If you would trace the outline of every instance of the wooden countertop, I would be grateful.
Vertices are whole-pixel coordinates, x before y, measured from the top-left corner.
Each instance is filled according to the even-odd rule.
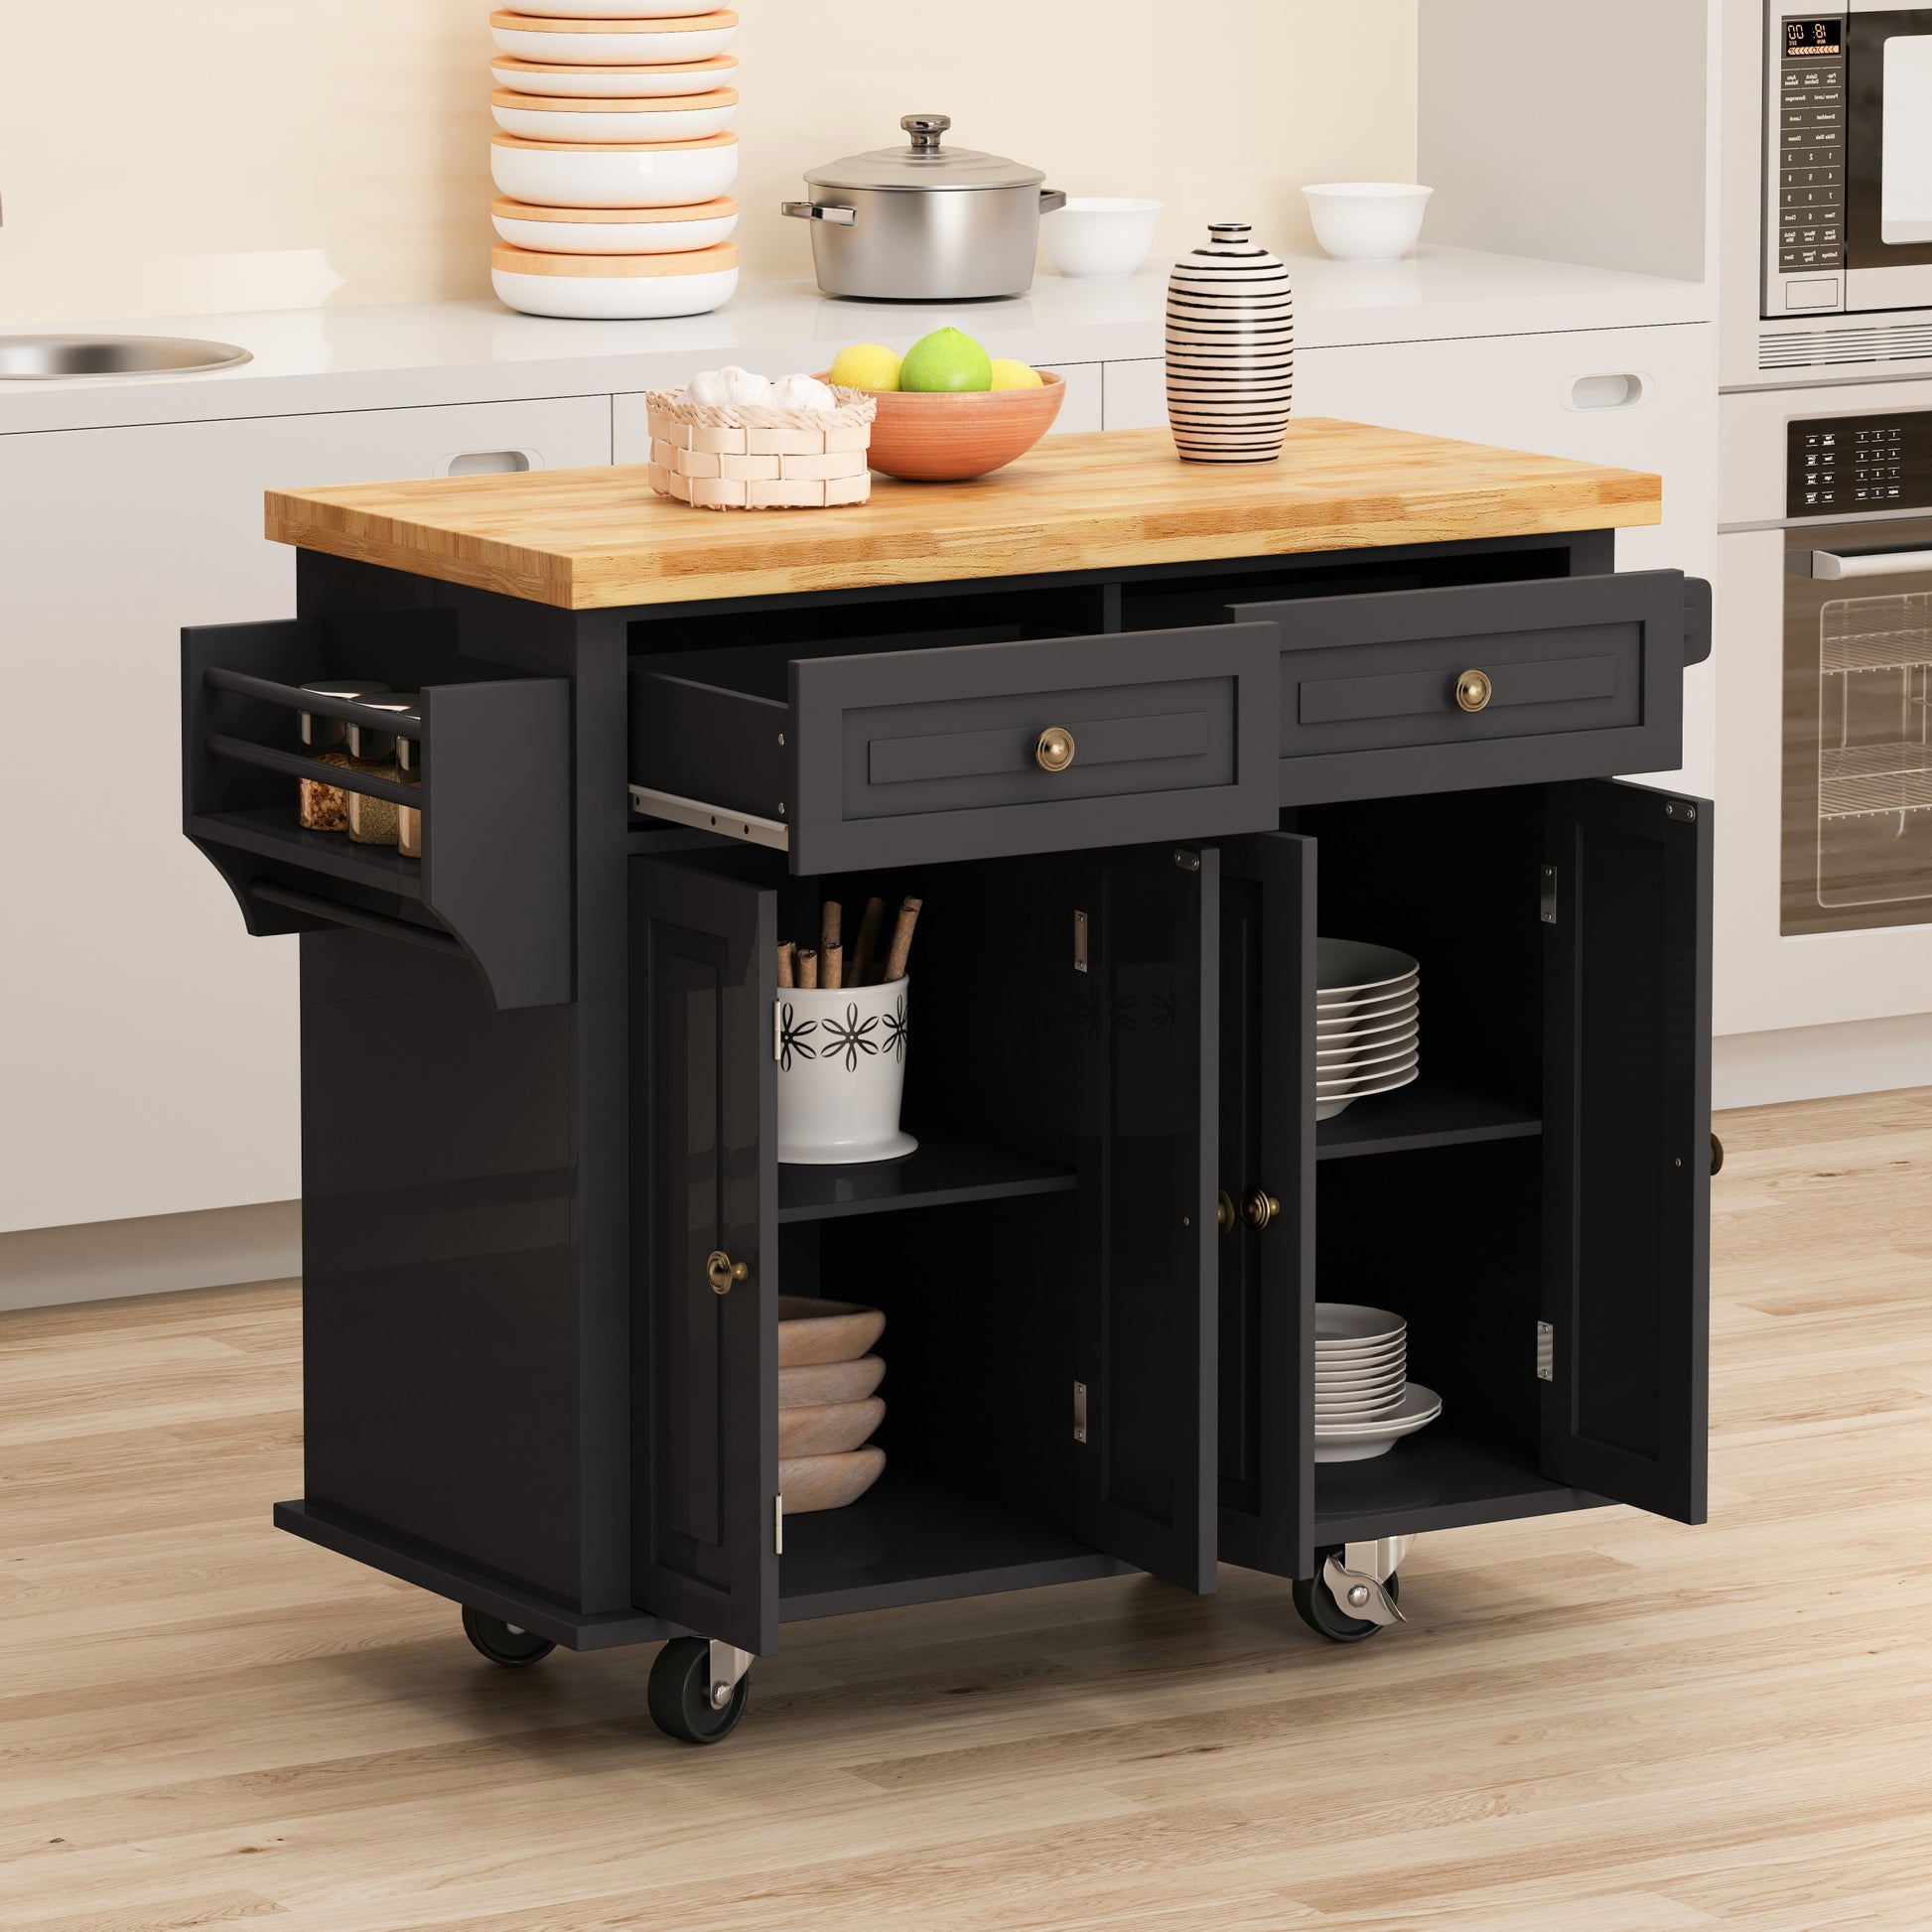
[[[1661,480],[1652,475],[1325,419],[1293,421],[1282,460],[1270,465],[1226,467],[1180,463],[1166,429],[1052,436],[1008,469],[972,483],[934,485],[875,478],[872,502],[848,508],[758,512],[701,511],[653,495],[638,465],[268,492],[265,533],[275,541],[573,610],[1348,549],[1653,524],[1661,520]]]

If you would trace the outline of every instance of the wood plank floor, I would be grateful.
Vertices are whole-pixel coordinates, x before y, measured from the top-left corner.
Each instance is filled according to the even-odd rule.
[[[1024,1928],[1423,1928],[1438,1932],[1645,1932],[1932,1927],[1932,1090],[1736,1113],[1722,1123],[1730,1161],[1717,1183],[1713,1522],[1698,1532],[1615,1509],[1424,1540],[1403,1573],[1410,1625],[1348,1650],[1306,1634],[1281,1584],[1230,1570],[1210,1600],[1131,1579],[798,1626],[757,1674],[749,1717],[727,1746],[702,1752],[663,1741],[644,1715],[645,1653],[562,1656],[526,1674],[491,1670],[463,1641],[451,1606],[270,1530],[268,1503],[299,1491],[297,1298],[287,1283],[0,1316],[0,1927],[144,1932],[263,1919],[288,1932],[1024,1932]]]

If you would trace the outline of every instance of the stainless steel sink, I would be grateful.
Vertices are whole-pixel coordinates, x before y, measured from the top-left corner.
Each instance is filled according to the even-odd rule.
[[[15,335],[0,333],[0,381],[187,372],[240,364],[251,359],[250,350],[214,341],[136,336]]]

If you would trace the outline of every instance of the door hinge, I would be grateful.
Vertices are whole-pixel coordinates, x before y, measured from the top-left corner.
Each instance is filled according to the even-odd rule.
[[[782,1062],[782,1002],[774,1000],[772,1010],[772,1054],[774,1061]]]
[[[1084,1445],[1088,1439],[1088,1392],[1085,1383],[1074,1381],[1073,1386],[1073,1440]]]
[[[774,1553],[781,1556],[783,1552],[783,1499],[781,1492],[774,1495],[773,1518]]]
[[[1554,1325],[1549,1321],[1537,1320],[1536,1371],[1538,1379],[1548,1382],[1554,1382]]]
[[[1176,849],[1173,854],[1174,863],[1180,870],[1197,873],[1201,870],[1201,862],[1198,853],[1183,849]]]
[[[1559,873],[1557,867],[1547,864],[1541,867],[1541,901],[1540,916],[1543,923],[1555,925],[1559,922]]]
[[[1073,961],[1075,971],[1083,973],[1088,972],[1088,917],[1085,911],[1076,909],[1074,913]]]

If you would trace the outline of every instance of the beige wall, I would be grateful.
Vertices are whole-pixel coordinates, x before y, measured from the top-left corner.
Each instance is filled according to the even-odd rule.
[[[9,95],[0,123],[0,322],[26,323],[446,297],[486,291],[489,0],[313,0],[299,8],[238,0],[0,0],[0,68]],[[1161,248],[1189,246],[1208,218],[1249,218],[1277,246],[1308,239],[1299,183],[1329,178],[1414,178],[1417,0],[741,0],[744,265],[760,279],[809,274],[808,236],[774,211],[810,164],[898,139],[897,116],[913,109],[948,111],[962,143],[1026,159],[1069,193],[1155,195],[1170,204]]]

